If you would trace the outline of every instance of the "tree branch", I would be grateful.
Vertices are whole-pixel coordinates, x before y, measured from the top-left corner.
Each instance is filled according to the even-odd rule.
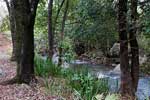
[[[54,30],[53,30],[55,33],[55,28],[59,14],[63,5],[65,1],[66,0],[63,0],[61,3],[60,7],[58,9],[55,20],[54,21]]]

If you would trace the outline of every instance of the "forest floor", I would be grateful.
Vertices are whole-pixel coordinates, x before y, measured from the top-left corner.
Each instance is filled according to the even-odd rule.
[[[42,91],[38,85],[34,86],[34,88],[31,84],[31,86],[24,84],[12,84],[14,85],[9,85],[3,86],[5,85],[0,85],[0,100],[52,100],[57,100],[56,98],[54,99],[53,98],[52,96],[48,96],[44,93]],[[0,71],[1,69],[0,74],[0,83],[7,80],[12,79],[16,74],[16,66],[15,62],[11,62],[10,60],[11,50],[11,41],[4,35],[0,33]]]

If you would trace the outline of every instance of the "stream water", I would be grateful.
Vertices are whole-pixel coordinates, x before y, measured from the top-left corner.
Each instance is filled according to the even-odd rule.
[[[108,84],[110,92],[112,92],[113,93],[118,91],[119,90],[120,82],[120,74],[112,73],[113,69],[109,67],[107,67],[103,65],[95,65],[89,64],[86,62],[84,62],[77,60],[71,63],[71,67],[77,69],[87,69],[91,71],[91,73],[93,73],[99,78],[107,78],[108,80]],[[138,85],[137,93],[136,94],[138,98],[138,100],[147,100],[146,98],[150,97],[150,77],[140,76],[139,82]]]

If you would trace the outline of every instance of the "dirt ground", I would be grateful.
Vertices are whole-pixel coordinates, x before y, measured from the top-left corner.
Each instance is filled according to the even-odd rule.
[[[44,93],[43,93],[38,85],[37,86],[33,88],[32,86],[29,86],[25,84],[15,84],[11,85],[5,85],[7,86],[0,85],[0,100],[57,100],[55,99],[54,99],[50,96],[48,96]],[[1,33],[0,34],[0,71],[1,69],[0,76],[0,82],[2,82],[6,80],[8,80],[12,78],[16,75],[16,66],[15,62],[11,62],[10,60],[11,50],[11,42],[10,40],[6,38],[6,36]]]

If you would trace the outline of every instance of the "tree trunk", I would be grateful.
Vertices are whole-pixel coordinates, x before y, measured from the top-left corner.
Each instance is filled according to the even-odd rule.
[[[6,4],[8,10],[10,23],[10,28],[12,40],[12,55],[11,59],[12,61],[16,61],[16,51],[15,53],[16,49],[16,38],[15,25],[15,20],[13,14],[13,10],[14,12],[13,8],[14,10],[12,3],[13,0],[12,0],[9,2],[8,0],[4,0]]]
[[[31,0],[33,1],[25,0],[13,0],[14,11],[15,21],[16,30],[17,44],[17,53],[18,51],[17,58],[17,63],[18,65],[16,78],[19,83],[30,83],[34,77],[34,33],[34,25],[36,13],[36,11],[39,0]]]
[[[131,50],[131,72],[132,80],[133,84],[132,82],[132,87],[134,88],[134,92],[138,91],[137,90],[138,83],[139,77],[139,50],[138,43],[136,38],[137,26],[136,27],[137,23],[136,24],[137,20],[137,4],[138,0],[131,0],[131,24],[129,38]]]
[[[69,0],[67,0],[66,3],[66,5],[63,18],[62,22],[61,35],[61,43],[63,41],[64,35],[65,22],[67,18],[67,16],[69,5]],[[62,64],[62,56],[63,48],[61,47],[62,45],[59,47],[59,53],[58,66],[61,66]]]
[[[25,8],[23,8],[24,12],[24,15],[22,15],[23,20],[25,24],[24,25],[24,29],[23,33],[22,31],[23,35],[22,52],[22,56],[20,64],[20,69],[19,80],[20,82],[29,83],[34,79],[34,26],[36,14],[37,7],[39,0],[34,0],[28,1],[30,0],[24,0],[24,2],[22,6]]]
[[[53,47],[54,39],[53,41],[54,38],[53,32],[52,28],[53,30],[52,26],[53,28],[52,23],[53,25],[52,18],[52,12],[53,4],[53,0],[50,0],[48,4],[48,33],[49,47],[49,55],[48,55],[50,60],[52,60],[53,54]]]
[[[123,96],[132,96],[133,94],[132,87],[132,83],[130,71],[129,65],[128,50],[128,45],[127,30],[127,0],[119,0],[118,7],[118,28],[120,43],[120,60],[121,76],[121,80],[120,91]]]
[[[22,16],[23,14],[22,5],[22,1],[21,4],[19,0],[11,0],[11,13],[13,17],[14,22],[15,26],[14,24],[15,34],[15,36],[14,34],[15,38],[16,39],[12,39],[16,41],[15,44],[16,42],[15,46],[16,45],[14,49],[15,49],[14,52],[15,52],[16,60],[18,64],[20,63],[21,55],[22,41],[23,34],[21,33],[24,31],[24,27],[22,22],[23,22]]]
[[[55,30],[58,18],[61,10],[65,1],[66,0],[63,0],[61,3],[61,4],[57,11],[56,17],[54,21],[53,33],[54,32],[55,34]]]

